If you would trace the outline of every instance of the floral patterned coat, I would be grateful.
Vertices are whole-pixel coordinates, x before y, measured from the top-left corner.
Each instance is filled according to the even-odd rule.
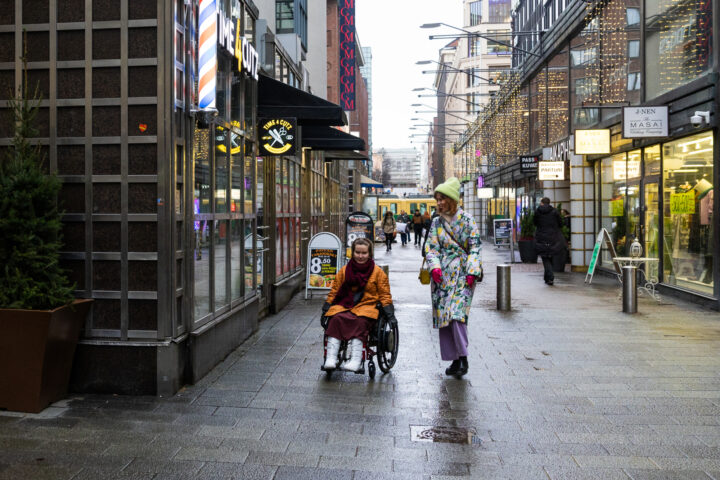
[[[431,271],[436,268],[442,269],[442,281],[439,285],[431,282],[431,295],[433,310],[433,328],[447,327],[453,319],[467,324],[474,289],[467,286],[466,275],[479,276],[482,268],[481,245],[479,230],[473,217],[459,208],[449,223],[439,216],[433,219],[425,249],[428,267]],[[469,251],[469,255],[452,239],[446,230],[449,226],[452,230],[452,236]]]

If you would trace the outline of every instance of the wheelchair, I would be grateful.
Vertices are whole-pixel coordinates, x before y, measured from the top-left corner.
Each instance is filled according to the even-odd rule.
[[[370,378],[374,380],[376,372],[374,357],[377,357],[377,363],[382,373],[389,373],[397,360],[399,341],[399,331],[397,323],[388,320],[380,304],[377,305],[379,313],[377,320],[370,328],[368,338],[363,341],[362,361],[360,370],[354,373],[364,374],[366,360],[368,364],[367,372]],[[339,362],[349,360],[348,341],[341,341],[338,354]],[[330,377],[334,371],[340,368],[325,370],[324,365],[327,355],[327,334],[323,334],[323,360],[320,368]],[[324,332],[328,327],[329,317],[323,316],[321,322]]]

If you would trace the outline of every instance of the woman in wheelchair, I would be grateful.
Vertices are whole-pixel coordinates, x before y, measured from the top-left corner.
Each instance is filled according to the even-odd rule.
[[[361,372],[363,349],[363,345],[367,342],[369,331],[378,318],[379,312],[377,305],[380,304],[384,314],[389,322],[396,325],[388,276],[373,260],[373,243],[367,238],[358,238],[351,244],[352,257],[348,264],[339,271],[323,306],[323,321],[327,320],[326,334],[328,338],[326,359],[323,369],[330,372],[338,367],[338,354],[342,341],[348,341],[350,359],[342,364],[340,368],[346,371]]]

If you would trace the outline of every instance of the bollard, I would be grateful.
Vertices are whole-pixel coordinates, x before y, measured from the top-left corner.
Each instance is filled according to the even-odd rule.
[[[507,311],[511,309],[511,265],[497,265],[497,309],[503,311]]]
[[[623,266],[622,269],[623,297],[622,301],[623,303],[623,313],[637,313],[637,280],[636,273],[637,267],[633,266]]]

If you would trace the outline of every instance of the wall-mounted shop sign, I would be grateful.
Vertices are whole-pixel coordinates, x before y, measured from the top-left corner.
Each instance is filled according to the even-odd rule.
[[[282,155],[288,153],[291,155],[295,153],[297,122],[296,118],[284,118],[280,119],[258,119],[259,126],[258,130],[260,150],[260,156]]]
[[[355,35],[355,10],[354,8],[355,0],[339,0],[339,16],[338,20],[339,34],[340,88],[340,106],[345,110],[355,110],[355,78],[356,74],[355,67],[356,62],[355,55],[356,42]]]
[[[611,149],[610,142],[610,129],[577,129],[575,132],[575,144],[574,153],[579,155],[584,154],[605,154],[610,153]]]
[[[490,199],[494,197],[494,189],[491,187],[484,187],[482,188],[478,188],[477,191],[477,198],[480,199]]]
[[[477,181],[477,189],[484,188],[485,184],[484,176],[483,175],[479,175]]]
[[[259,57],[257,52],[247,38],[240,35],[241,27],[240,19],[223,18],[223,16],[219,11],[218,16],[218,41],[225,51],[236,58],[238,71],[243,72],[254,79],[258,81],[258,63]]]
[[[538,164],[539,158],[536,156],[520,156],[520,169],[521,173],[537,173],[538,168]]]
[[[542,161],[538,163],[538,180],[565,180],[565,161]]]
[[[569,161],[570,155],[572,151],[573,139],[573,135],[564,140],[543,148],[543,155],[542,160],[547,161],[562,161],[564,162]]]
[[[669,110],[668,106],[634,106],[632,107],[623,107],[623,131],[622,136],[625,138],[637,138],[664,137],[668,137],[669,114]]]

